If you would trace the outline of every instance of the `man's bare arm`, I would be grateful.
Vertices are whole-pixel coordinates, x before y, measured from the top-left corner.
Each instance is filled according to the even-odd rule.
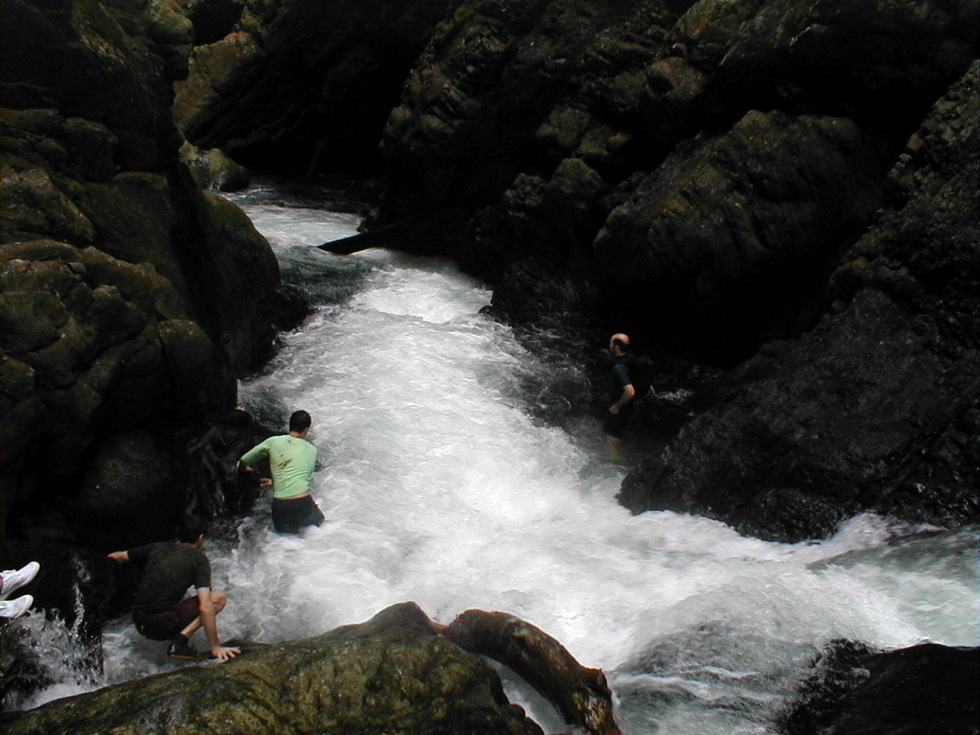
[[[211,598],[211,588],[199,588],[197,592],[199,609],[202,623],[208,642],[209,649],[213,657],[222,661],[229,659],[240,653],[239,649],[220,646],[216,623],[216,613]]]

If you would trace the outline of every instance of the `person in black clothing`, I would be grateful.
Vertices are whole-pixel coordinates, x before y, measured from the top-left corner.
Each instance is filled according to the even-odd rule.
[[[636,392],[630,374],[629,337],[623,333],[617,333],[610,338],[609,352],[612,357],[612,367],[610,375],[610,406],[602,429],[610,448],[617,451],[633,412]]]
[[[181,530],[180,541],[153,543],[128,550],[112,552],[107,557],[117,561],[136,563],[141,573],[133,610],[133,621],[138,631],[144,636],[153,640],[172,640],[167,654],[173,658],[195,658],[197,653],[190,647],[188,640],[199,628],[204,627],[211,656],[220,661],[229,659],[240,653],[239,649],[220,646],[215,616],[224,609],[227,599],[223,591],[211,589],[211,569],[209,560],[202,550],[204,542],[205,524],[195,519],[186,523]],[[190,586],[196,587],[196,594],[185,599],[184,596]]]

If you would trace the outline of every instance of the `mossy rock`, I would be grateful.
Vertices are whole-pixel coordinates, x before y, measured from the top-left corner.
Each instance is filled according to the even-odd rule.
[[[507,703],[497,673],[479,657],[465,652],[438,634],[424,613],[412,602],[386,608],[366,623],[339,628],[317,637],[260,649],[219,665],[196,665],[45,705],[8,724],[7,735],[93,735],[110,731],[119,735],[178,732],[187,735],[264,735],[273,731],[282,735],[316,732],[325,735],[417,735],[541,735],[541,729],[517,706]]]

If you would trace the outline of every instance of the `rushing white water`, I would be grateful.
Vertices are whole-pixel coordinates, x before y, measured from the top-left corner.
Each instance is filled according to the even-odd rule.
[[[271,532],[266,498],[238,529],[238,543],[210,551],[217,586],[227,589],[231,602],[218,621],[221,635],[283,641],[365,620],[392,603],[412,600],[442,624],[469,608],[509,611],[556,637],[584,665],[604,668],[616,696],[618,721],[626,734],[772,733],[771,721],[817,649],[833,638],[847,638],[882,648],[902,647],[927,640],[953,645],[978,645],[976,531],[949,532],[904,526],[869,515],[854,519],[826,542],[788,545],[743,538],[722,523],[664,511],[632,516],[614,500],[624,469],[604,457],[597,422],[584,421],[580,437],[531,419],[520,391],[527,375],[547,382],[549,367],[524,350],[508,329],[478,314],[491,293],[447,263],[375,251],[340,257],[309,246],[355,232],[356,217],[275,203],[275,192],[256,191],[239,201],[275,247],[286,275],[322,304],[304,326],[286,337],[286,347],[264,374],[241,385],[241,406],[269,424],[282,425],[291,411],[306,408],[315,419],[311,439],[321,454],[312,489],[328,521],[294,538]],[[106,631],[104,684],[170,668],[159,643],[141,640],[125,619]],[[565,728],[554,712],[509,676],[507,689],[549,733]],[[64,693],[61,688],[26,705]]]

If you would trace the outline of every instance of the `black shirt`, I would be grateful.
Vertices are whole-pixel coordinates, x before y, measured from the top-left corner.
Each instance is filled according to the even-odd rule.
[[[175,607],[184,599],[187,589],[192,586],[198,589],[211,587],[211,564],[200,548],[186,543],[172,542],[162,542],[145,545],[128,551],[129,559],[141,569],[141,577],[135,599],[136,608],[148,613],[157,612]]]

